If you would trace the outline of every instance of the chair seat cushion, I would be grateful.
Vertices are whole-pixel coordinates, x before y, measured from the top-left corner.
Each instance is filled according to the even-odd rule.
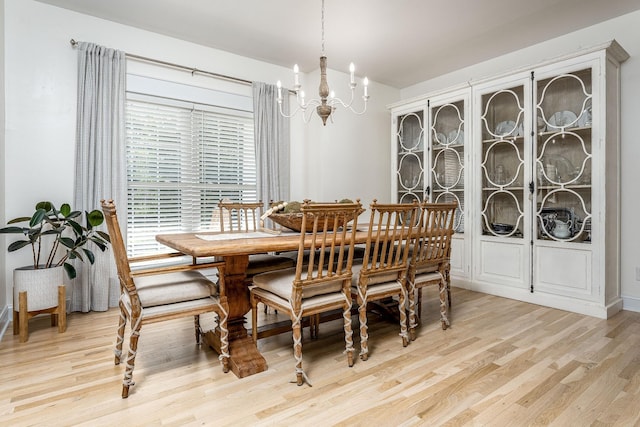
[[[346,300],[344,295],[340,292],[335,292],[331,293],[318,295],[302,299],[301,309],[303,313],[321,307],[325,311],[330,310],[332,307],[337,308],[342,307]],[[289,295],[285,298],[264,289],[254,287],[251,291],[252,294],[259,296],[262,300],[271,301],[291,310],[289,303]]]
[[[157,318],[161,319],[172,313],[177,313],[189,311],[194,312],[208,312],[215,311],[219,302],[217,298],[213,297],[209,297],[209,298],[187,301],[164,305],[143,308],[142,313],[144,319],[148,321]]]
[[[190,270],[163,274],[135,277],[134,279],[142,307],[145,308],[206,298],[216,294],[216,288],[214,283],[209,280],[197,271]]]
[[[286,269],[260,274],[253,277],[253,285],[258,288],[268,291],[284,299],[289,299],[292,294],[293,282],[295,278],[295,268]],[[339,292],[342,287],[342,282],[339,278],[338,280],[331,280],[316,284],[304,286],[303,291],[302,298],[308,298],[329,293]]]
[[[417,274],[415,277],[414,283],[416,287],[419,287],[438,284],[442,280],[442,276],[440,272],[437,271],[433,272],[429,272],[421,274]]]
[[[418,266],[416,270],[416,275],[437,271],[439,267],[440,263],[429,263],[431,264],[426,264]]]
[[[398,278],[398,272],[387,272],[386,273],[374,274],[370,275],[369,278],[368,286],[384,283],[392,282],[396,282]],[[363,269],[363,265],[359,264],[352,267],[353,274],[352,281],[352,286],[357,287],[358,282],[361,270]]]
[[[258,274],[277,270],[290,268],[295,266],[295,261],[289,257],[266,254],[258,254],[249,256],[249,264],[246,272],[247,276],[252,276]]]

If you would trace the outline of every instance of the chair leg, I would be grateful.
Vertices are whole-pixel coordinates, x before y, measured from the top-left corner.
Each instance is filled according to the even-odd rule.
[[[409,340],[409,335],[407,329],[407,319],[405,307],[406,307],[407,292],[405,288],[403,287],[401,292],[399,296],[399,301],[398,308],[399,306],[400,328],[401,330],[400,335],[402,338],[403,347],[405,347],[409,344],[410,338]]]
[[[268,312],[269,306],[266,304],[264,304],[264,313],[267,314]],[[274,313],[277,314],[278,314],[278,313],[277,309],[274,309]]]
[[[131,320],[132,331],[131,332],[128,355],[126,361],[126,368],[123,381],[122,398],[127,398],[129,394],[129,388],[135,384],[132,378],[135,364],[135,359],[137,351],[137,346],[141,328],[141,318],[139,317]]]
[[[359,305],[358,312],[359,310],[360,333],[360,348],[361,346],[360,356],[361,360],[366,361],[368,358],[368,337],[367,314],[367,303],[359,299]]]
[[[416,320],[417,324],[420,324],[422,316],[422,311],[423,289],[422,287],[417,289],[417,299],[418,303],[417,310],[417,318]]]
[[[116,345],[114,350],[115,358],[115,362],[114,360],[115,365],[119,365],[121,363],[123,342],[124,340],[124,333],[126,325],[127,319],[125,312],[122,306],[120,308],[120,315],[118,328],[117,332],[117,336]]]
[[[316,314],[309,317],[310,335],[311,339],[317,339],[319,335],[320,314]]]
[[[346,303],[343,309],[344,328],[345,338],[345,351],[347,355],[348,366],[352,367],[354,363],[354,359],[353,355],[354,351],[353,342],[353,333],[351,325],[351,303]]]
[[[298,317],[299,318],[294,318],[294,314],[292,312],[292,327],[294,347],[294,357],[296,360],[295,370],[296,372],[296,382],[298,386],[303,385],[304,381],[304,373],[302,367],[302,344],[301,321],[301,312]]]
[[[201,335],[200,320],[200,316],[198,315],[194,315],[194,322],[195,332],[196,344],[200,344],[201,342]]]
[[[315,315],[311,315],[313,316],[309,316],[309,327],[310,337],[311,339],[315,339],[317,338],[315,334],[315,323],[316,319]],[[304,328],[302,331],[302,335],[304,332]]]
[[[218,327],[220,331],[220,349],[221,353],[219,359],[221,360],[223,373],[229,373],[229,361],[230,357],[229,350],[229,333],[227,324],[229,308],[226,296],[220,298],[218,317]]]
[[[445,300],[446,298],[446,284],[443,279],[439,284],[440,305],[441,323],[442,329],[445,330],[450,324],[449,320],[447,316],[447,304]]]
[[[448,268],[445,272],[446,285],[447,293],[448,307],[451,308],[452,301],[451,300],[451,294],[450,275],[450,271]]]
[[[409,287],[408,295],[409,301],[409,336],[412,341],[416,339],[416,329],[418,322],[416,318],[416,290],[412,279],[408,281]],[[418,301],[418,312],[419,310],[420,304]],[[420,295],[420,290],[418,290],[418,295]]]
[[[255,298],[253,294],[251,294],[250,297],[252,325],[252,333],[253,341],[257,344],[258,334],[258,330],[257,321],[258,323],[257,307],[258,303]],[[266,309],[267,305],[265,304],[264,304]]]

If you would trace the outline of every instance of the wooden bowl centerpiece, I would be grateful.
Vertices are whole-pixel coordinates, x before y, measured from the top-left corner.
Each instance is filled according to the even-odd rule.
[[[279,225],[298,232],[302,230],[302,219],[303,215],[300,211],[300,202],[290,202],[278,210],[275,209],[268,214],[268,218]],[[362,208],[357,214],[349,217],[338,217],[337,226],[341,227],[347,224],[364,211]],[[332,230],[336,222],[334,215],[329,216],[328,230]],[[313,223],[306,224],[306,232],[310,232],[313,231]],[[336,203],[354,203],[350,200],[344,199]],[[283,206],[281,203],[279,206]]]

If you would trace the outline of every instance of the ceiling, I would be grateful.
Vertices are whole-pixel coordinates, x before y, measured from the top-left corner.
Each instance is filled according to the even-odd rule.
[[[401,88],[625,14],[640,9],[640,1],[635,0],[325,0],[325,47],[329,68],[347,72],[350,61],[356,63],[356,74],[397,88]],[[267,62],[288,67],[298,63],[302,72],[317,70],[321,47],[321,0],[37,0],[42,2]]]

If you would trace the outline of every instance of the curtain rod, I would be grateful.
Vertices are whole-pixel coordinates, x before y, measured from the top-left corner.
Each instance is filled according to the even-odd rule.
[[[249,80],[239,78],[199,69],[193,67],[189,67],[177,64],[155,59],[129,53],[125,53],[126,57],[135,60],[153,63],[173,68],[189,71],[193,75],[197,73],[208,75],[217,78],[230,81],[251,85],[253,82]],[[71,38],[70,43],[72,47],[76,47],[79,42]]]

